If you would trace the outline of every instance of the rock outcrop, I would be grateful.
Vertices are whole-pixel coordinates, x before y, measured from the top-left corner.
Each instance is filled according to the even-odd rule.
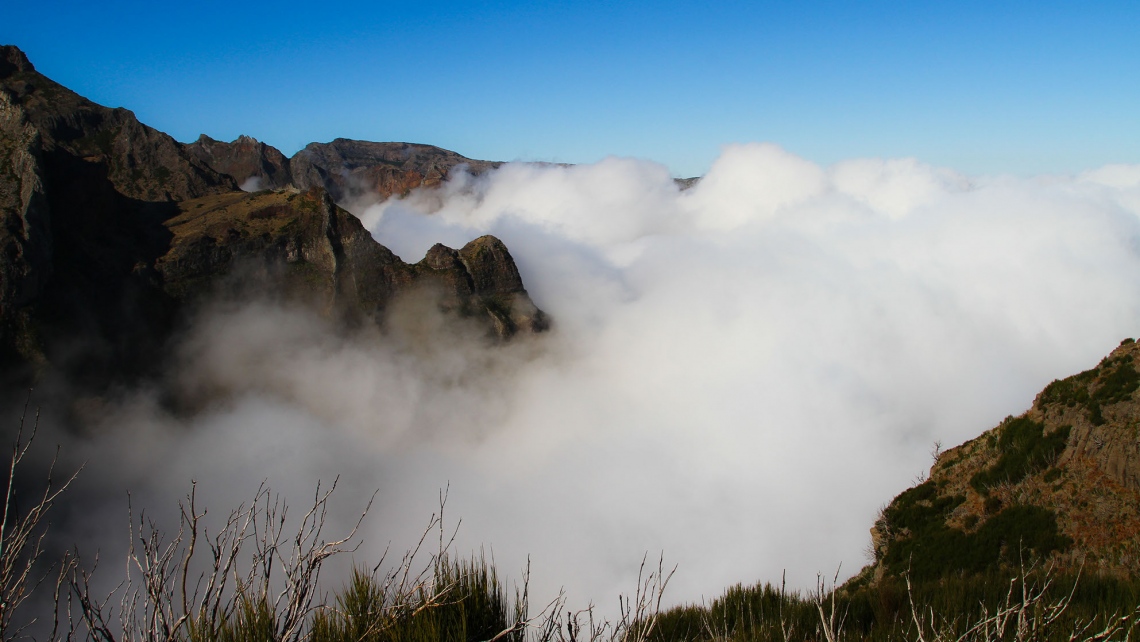
[[[203,134],[198,140],[186,146],[187,151],[207,165],[220,172],[232,176],[245,191],[256,191],[266,189],[281,189],[292,184],[289,159],[275,148],[258,141],[248,136],[241,136],[230,144],[215,140]]]
[[[358,322],[366,320],[383,325],[388,307],[399,294],[414,289],[431,290],[442,310],[484,322],[496,337],[505,339],[521,332],[539,332],[547,328],[548,318],[532,304],[505,245],[493,236],[482,236],[457,251],[438,244],[418,264],[408,264],[374,240],[356,217],[336,205],[325,190],[316,187],[304,193],[292,190],[224,194],[179,203],[179,212],[164,223],[172,236],[168,252],[155,261],[167,295],[179,301],[213,292],[217,284],[240,270],[251,268],[258,274],[242,274],[247,281],[266,274],[283,295],[316,306],[321,312]]]
[[[38,73],[19,49],[5,45],[0,52],[0,233],[0,379],[26,383],[46,368],[64,371],[73,382],[99,387],[155,371],[171,335],[194,304],[235,271],[248,270],[262,274],[262,293],[299,297],[347,320],[382,323],[391,300],[405,291],[432,288],[445,292],[438,307],[485,326],[490,334],[501,338],[546,328],[546,318],[530,301],[505,246],[487,236],[454,253],[460,261],[442,267],[433,259],[409,266],[373,239],[357,219],[333,203],[359,179],[401,190],[439,180],[463,157],[436,149],[450,161],[435,161],[429,146],[365,144],[342,141],[313,147],[300,166],[306,189],[244,193],[233,176],[261,177],[269,188],[292,183],[291,163],[274,149],[248,138],[225,144],[205,138],[187,146],[139,122],[130,111],[98,106]],[[353,174],[352,163],[365,158],[408,169],[409,174],[364,171]],[[340,159],[328,170],[312,159]]]

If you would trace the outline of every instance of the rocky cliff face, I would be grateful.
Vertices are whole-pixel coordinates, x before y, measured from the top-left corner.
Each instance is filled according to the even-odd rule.
[[[0,242],[7,250],[0,258],[0,271],[5,277],[0,304],[0,357],[5,375],[28,365],[39,367],[52,359],[68,361],[92,380],[108,376],[99,364],[115,363],[127,372],[139,369],[138,355],[148,353],[162,340],[154,330],[169,323],[171,310],[155,280],[151,267],[168,239],[160,222],[174,211],[174,202],[237,189],[234,181],[187,154],[173,138],[139,123],[130,111],[97,106],[38,73],[19,49],[3,46],[0,51],[0,102],[3,118],[0,157],[6,158],[4,188],[0,198],[5,223]],[[83,336],[86,349],[75,348]]]
[[[547,328],[547,318],[530,300],[506,247],[492,235],[478,238],[458,251],[437,244],[419,264],[407,264],[373,239],[357,218],[334,204],[327,191],[316,187],[304,193],[294,190],[223,194],[179,203],[179,213],[164,222],[172,237],[168,251],[155,262],[167,294],[180,301],[211,292],[216,284],[244,269],[269,277],[284,296],[314,305],[323,312],[358,322],[365,320],[384,325],[387,308],[399,294],[415,289],[431,292],[442,309],[486,324],[495,336],[506,339],[520,332],[539,332]]]
[[[978,571],[997,565],[1017,563],[1020,556],[1051,559],[1063,569],[1134,577],[1140,570],[1140,404],[1136,392],[1140,385],[1140,346],[1129,338],[1092,370],[1053,382],[1038,395],[1031,409],[1020,417],[1011,417],[974,440],[940,454],[926,481],[897,496],[884,510],[871,531],[876,562],[862,573],[864,580],[909,572],[918,577],[940,577],[948,573]]]
[[[245,191],[256,191],[266,189],[280,189],[290,185],[292,181],[290,162],[279,150],[247,136],[241,136],[230,144],[215,140],[203,134],[197,141],[186,146],[187,151],[207,165],[220,172],[232,176]]]
[[[493,162],[472,160],[453,152],[432,146],[406,143],[382,143],[337,139],[329,143],[312,143],[296,154],[291,160],[294,184],[303,190],[316,185],[327,189],[338,202],[370,197],[383,199],[393,195],[402,195],[418,187],[439,185],[455,167],[462,165],[477,174],[500,165]]]
[[[220,142],[203,135],[187,148],[194,156],[214,169],[232,176],[247,189],[277,189],[291,185],[303,190],[318,186],[329,192],[337,203],[368,203],[406,194],[415,188],[438,186],[459,165],[476,175],[501,164],[470,159],[451,151],[432,146],[407,143],[358,141],[340,138],[328,143],[312,143],[289,159],[276,149],[244,135],[231,143]]]
[[[130,111],[121,108],[109,109],[91,102],[38,73],[20,50],[11,46],[0,46],[0,80],[8,102],[39,135],[44,161],[53,175],[46,177],[64,186],[79,173],[85,178],[98,177],[124,197],[144,202],[163,202],[186,199],[237,188],[232,179],[212,169],[186,151],[183,146],[168,135],[141,124]]]
[[[329,314],[381,323],[391,299],[408,290],[434,288],[446,293],[439,306],[481,324],[499,338],[545,329],[547,320],[528,298],[508,253],[499,241],[484,236],[455,253],[459,261],[445,266],[433,259],[409,266],[373,240],[355,217],[336,206],[325,185],[349,191],[348,178],[313,180],[312,189],[250,194],[240,191],[231,172],[263,177],[270,186],[286,184],[290,164],[275,150],[245,137],[229,145],[204,138],[189,146],[140,123],[130,111],[98,106],[39,74],[17,47],[0,47],[0,210],[4,224],[0,232],[0,377],[25,383],[49,365],[79,382],[101,387],[117,379],[141,376],[158,366],[165,344],[193,301],[205,296],[220,278],[246,268],[263,275],[261,291],[301,296]],[[416,154],[427,146],[378,147],[341,141],[311,153],[313,158],[386,159],[421,173],[420,183],[438,180],[447,167]],[[301,164],[305,176],[319,175],[317,163]]]
[[[0,361],[39,360],[38,350],[28,343],[30,320],[24,308],[40,291],[51,272],[52,238],[48,228],[50,221],[44,185],[40,135],[27,120],[24,111],[12,102],[7,94],[0,93],[0,164],[4,169],[0,174],[0,213],[3,217],[3,233],[0,251],[0,320],[4,325],[1,332],[12,339],[2,346],[7,354],[0,356]]]

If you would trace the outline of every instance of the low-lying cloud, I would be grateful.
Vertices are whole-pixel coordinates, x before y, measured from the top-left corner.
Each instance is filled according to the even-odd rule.
[[[531,556],[534,588],[548,594],[565,584],[573,600],[606,603],[633,586],[643,553],[663,550],[667,561],[680,564],[669,595],[673,602],[713,597],[731,583],[778,579],[786,569],[790,585],[812,587],[816,572],[854,574],[862,565],[876,510],[928,468],[934,441],[951,447],[1024,410],[1047,382],[1092,366],[1123,338],[1136,335],[1140,312],[1140,166],[1110,166],[1074,177],[969,177],[909,159],[859,159],[823,168],[772,145],[730,145],[697,186],[681,192],[661,164],[616,158],[585,166],[508,165],[477,177],[459,174],[442,187],[375,205],[360,214],[375,238],[408,261],[417,261],[437,241],[456,247],[486,232],[504,239],[534,300],[556,320],[548,335],[495,347],[422,313],[432,302],[408,300],[391,334],[343,333],[309,312],[266,303],[218,305],[190,330],[169,380],[185,395],[227,401],[203,404],[194,414],[173,415],[148,393],[136,391],[101,414],[90,477],[105,486],[141,488],[150,501],[171,501],[196,477],[207,500],[226,506],[249,496],[262,478],[301,504],[317,480],[341,475],[344,521],[379,487],[357,559],[374,559],[387,544],[406,545],[436,507],[438,490],[450,484],[449,514],[464,519],[457,546],[461,552],[487,546],[504,572],[520,570]]]

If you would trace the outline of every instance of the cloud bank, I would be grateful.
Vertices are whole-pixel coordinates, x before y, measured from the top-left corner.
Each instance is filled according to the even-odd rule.
[[[534,589],[550,594],[565,585],[573,601],[606,603],[633,587],[643,553],[660,551],[679,568],[668,596],[675,603],[710,598],[732,583],[777,580],[785,569],[791,586],[812,587],[816,572],[852,574],[862,566],[876,510],[929,467],[932,443],[953,446],[1024,410],[1047,382],[1092,366],[1124,337],[1135,336],[1140,318],[1140,166],[1109,166],[1080,175],[1032,178],[970,177],[908,159],[859,159],[823,168],[769,144],[730,145],[696,187],[681,192],[661,164],[619,158],[573,167],[510,164],[476,178],[460,173],[442,187],[372,206],[360,215],[375,237],[406,260],[417,261],[435,241],[456,247],[486,232],[507,242],[533,298],[557,323],[548,335],[493,348],[428,314],[431,301],[406,301],[389,336],[340,333],[312,314],[265,303],[216,305],[185,337],[171,383],[190,397],[224,390],[227,400],[181,415],[165,411],[155,396],[138,390],[102,411],[85,452],[100,487],[140,489],[149,501],[170,503],[197,477],[206,500],[227,506],[249,496],[262,478],[298,502],[311,495],[314,480],[341,476],[345,522],[375,487],[381,490],[356,557],[371,560],[389,543],[406,545],[436,506],[438,490],[450,484],[449,514],[462,518],[459,551],[488,547],[504,572],[516,571],[532,558]]]

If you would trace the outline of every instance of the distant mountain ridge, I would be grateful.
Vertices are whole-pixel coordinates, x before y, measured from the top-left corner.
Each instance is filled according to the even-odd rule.
[[[445,180],[456,167],[462,166],[475,175],[499,167],[503,163],[470,159],[451,151],[429,145],[398,142],[370,142],[339,138],[329,143],[311,143],[290,158],[286,158],[278,149],[244,135],[229,144],[203,135],[196,141],[186,146],[187,151],[214,169],[232,176],[247,189],[279,189],[291,185],[303,190],[318,186],[329,192],[337,203],[353,202],[362,199],[373,201],[404,195],[416,188],[437,186]]]
[[[195,141],[186,146],[187,151],[215,170],[232,176],[245,190],[276,189],[292,186],[302,189],[320,187],[328,191],[339,204],[365,206],[395,196],[404,196],[414,189],[440,186],[459,167],[476,176],[503,166],[502,162],[470,159],[454,152],[430,145],[401,142],[372,142],[339,138],[329,143],[311,143],[288,159],[277,149],[244,134],[228,144],[203,134]],[[683,191],[698,185],[700,177],[674,178],[675,185]],[[569,164],[536,163],[544,166],[573,167]]]
[[[412,290],[431,290],[440,310],[481,325],[498,339],[545,330],[549,320],[531,301],[506,246],[492,236],[477,239],[459,251],[438,245],[418,264],[407,264],[371,238],[358,219],[334,203],[357,185],[406,186],[435,180],[463,157],[434,148],[337,141],[308,148],[291,163],[278,152],[249,138],[211,147],[207,139],[188,146],[139,122],[129,110],[100,107],[38,73],[18,47],[0,46],[0,339],[0,380],[24,384],[49,366],[96,387],[156,369],[172,334],[197,302],[240,274],[260,275],[260,295],[301,300],[349,322],[373,322],[382,327],[392,302]],[[275,186],[297,178],[306,188],[252,194],[241,191],[233,175],[248,170]],[[410,168],[400,175],[360,169],[352,163],[389,158],[388,166]]]

